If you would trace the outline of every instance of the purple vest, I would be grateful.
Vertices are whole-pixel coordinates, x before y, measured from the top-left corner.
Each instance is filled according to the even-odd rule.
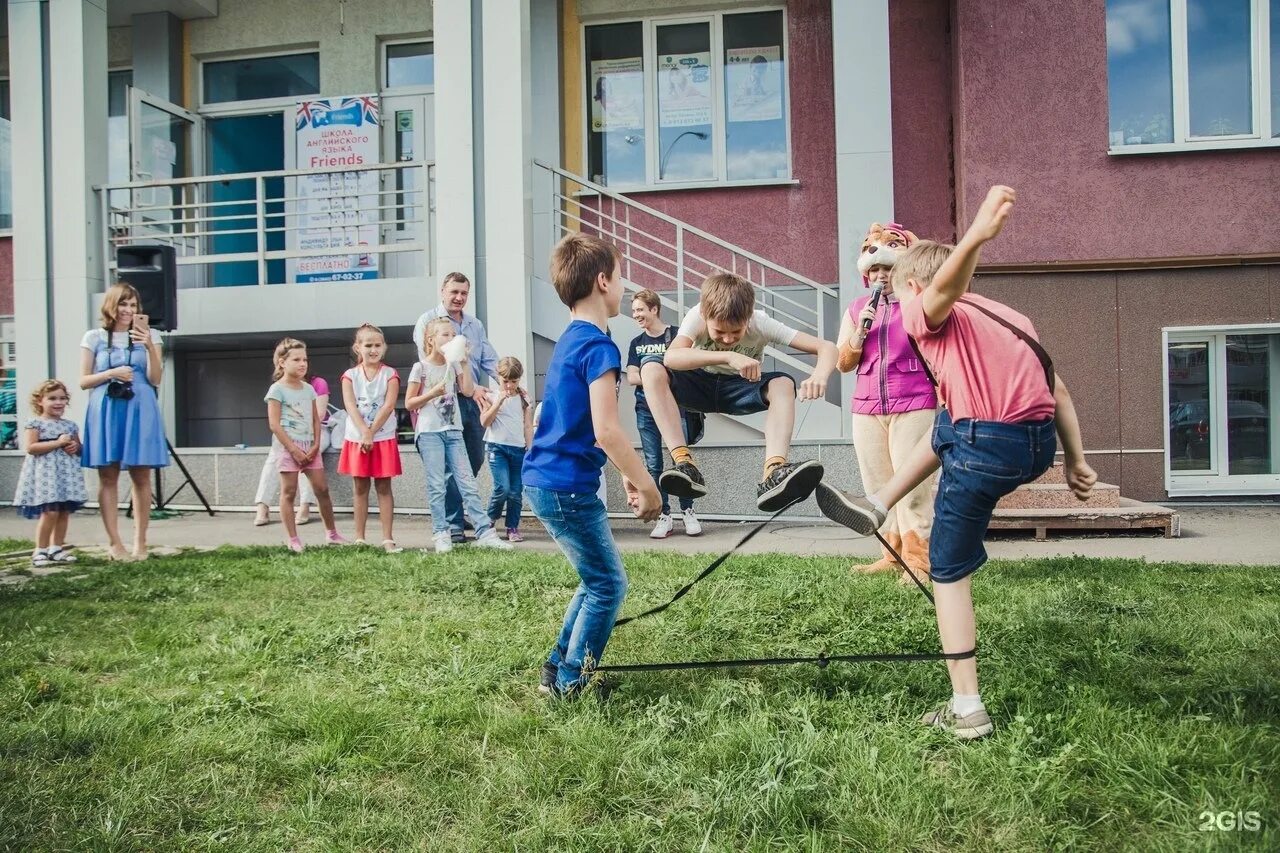
[[[936,393],[911,346],[901,321],[901,308],[898,302],[882,298],[865,343],[857,370],[857,380],[850,410],[855,414],[884,415],[938,408]],[[857,316],[870,300],[869,295],[854,300],[848,308],[849,316],[856,322]]]

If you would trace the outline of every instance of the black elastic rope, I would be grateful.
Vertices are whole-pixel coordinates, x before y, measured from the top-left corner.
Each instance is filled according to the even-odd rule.
[[[821,651],[817,656],[764,658],[607,665],[592,668],[597,672],[642,672],[802,664],[809,663],[824,669],[831,662],[857,663],[874,662],[912,662],[965,660],[976,656],[976,648],[961,652],[829,655]],[[691,591],[694,586],[716,570],[766,526],[799,501],[797,500],[785,506],[747,532],[733,547],[720,555],[665,603],[635,615],[615,621],[615,628],[664,611]],[[909,568],[894,548],[876,531],[875,536],[911,579],[930,603],[934,604],[934,597]]]

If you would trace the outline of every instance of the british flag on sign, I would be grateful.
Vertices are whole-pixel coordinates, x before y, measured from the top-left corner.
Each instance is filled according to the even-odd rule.
[[[376,96],[357,96],[343,99],[340,109],[356,108],[360,119],[360,123],[375,125],[379,124],[379,106]]]
[[[313,100],[311,101],[303,101],[298,104],[296,112],[295,129],[299,130],[308,126],[317,127],[327,123],[327,115],[330,109],[329,101],[323,100]]]

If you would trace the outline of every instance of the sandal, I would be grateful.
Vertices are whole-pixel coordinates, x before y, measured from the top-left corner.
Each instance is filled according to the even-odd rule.
[[[77,563],[77,557],[71,553],[69,549],[62,546],[55,546],[47,550],[48,558],[56,563]]]
[[[402,553],[404,549],[396,544],[395,540],[387,539],[382,541],[382,547],[386,553],[393,554]]]
[[[106,553],[106,560],[113,562],[127,562],[130,558],[129,552],[125,549],[123,545],[118,546],[109,546]]]

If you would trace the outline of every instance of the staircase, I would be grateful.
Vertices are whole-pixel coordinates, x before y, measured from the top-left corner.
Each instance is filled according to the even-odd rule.
[[[758,307],[797,330],[828,340],[836,339],[842,310],[838,289],[819,283],[673,217],[556,166],[535,159],[533,171],[534,285],[550,293],[550,283],[545,281],[551,247],[569,233],[590,233],[613,242],[622,254],[622,275],[629,294],[648,287],[659,295],[667,322],[677,325],[699,298],[699,285],[714,272],[735,272],[753,285]],[[848,438],[848,421],[842,402],[848,395],[837,373],[829,386],[825,400],[802,405],[797,411],[795,441],[836,441]],[[763,435],[763,413],[744,417],[710,416],[704,444],[761,442]],[[556,341],[568,321],[568,310],[554,299],[533,299],[533,332],[548,341]],[[780,370],[803,375],[811,369],[814,357],[770,348],[765,352],[764,370]],[[629,297],[609,330],[621,349],[638,331],[629,313]]]
[[[1180,536],[1178,513],[1167,508],[1122,497],[1117,486],[1100,482],[1096,484],[1090,497],[1085,501],[1078,500],[1065,483],[1064,470],[1061,463],[1055,463],[1044,475],[1032,483],[1021,486],[998,502],[989,530],[1032,529],[1037,540],[1047,539],[1049,530],[1068,531],[1123,531],[1143,529],[1158,529],[1168,538]]]

